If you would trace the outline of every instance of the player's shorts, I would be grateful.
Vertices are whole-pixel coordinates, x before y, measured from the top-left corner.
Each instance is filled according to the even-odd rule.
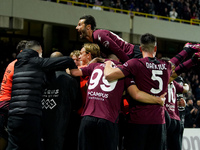
[[[166,125],[164,124],[133,124],[129,123],[128,125],[127,123],[127,132],[125,133],[124,140],[124,146],[126,150],[165,150],[166,146]]]
[[[165,117],[166,125],[166,129],[168,129],[169,128],[171,123],[171,119],[168,112],[165,110]]]
[[[81,121],[81,123],[78,137],[79,141],[78,139],[79,150],[94,150],[98,148],[98,149],[103,150],[116,150],[118,145],[118,136],[119,138],[118,131],[118,127],[117,123],[112,123],[112,122],[105,119],[89,116],[84,116]]]
[[[171,149],[174,150],[172,149],[177,150],[181,150],[182,148],[182,131],[183,133],[181,122],[179,120],[171,119],[171,123],[170,126],[167,131],[167,148],[171,150]]]

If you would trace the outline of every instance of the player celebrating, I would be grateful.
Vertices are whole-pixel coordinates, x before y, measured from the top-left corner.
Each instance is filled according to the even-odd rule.
[[[76,28],[80,35],[81,40],[82,39],[86,39],[91,42],[96,43],[99,45],[102,53],[102,57],[107,57],[109,54],[113,53],[119,58],[121,62],[125,62],[131,58],[141,58],[142,56],[141,51],[140,53],[139,47],[138,45],[134,45],[129,43],[125,41],[117,35],[110,31],[101,29],[95,30],[96,24],[94,17],[90,15],[86,15],[86,16],[81,17]]]
[[[124,63],[123,67],[117,68],[112,68],[112,62],[108,61],[107,60],[104,72],[105,77],[108,81],[112,81],[130,75],[134,77],[135,82],[138,87],[138,89],[148,93],[152,95],[159,96],[165,92],[167,92],[168,85],[173,65],[174,64],[177,66],[189,53],[193,51],[190,47],[185,47],[183,51],[177,55],[168,62],[161,60],[155,58],[156,53],[157,49],[156,42],[156,37],[153,35],[148,33],[141,36],[141,41],[140,49],[142,52],[143,58],[139,59],[132,59]],[[125,141],[127,150],[135,149],[142,150],[148,149],[149,150],[165,150],[166,134],[164,111],[164,108],[158,105],[152,105],[141,103],[135,102],[134,106],[130,109],[130,118],[128,127],[129,131],[125,137]]]

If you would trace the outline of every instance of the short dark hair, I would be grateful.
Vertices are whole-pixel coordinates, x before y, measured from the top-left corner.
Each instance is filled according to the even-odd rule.
[[[146,44],[144,45],[154,43],[156,42],[156,38],[153,34],[147,33],[145,34],[143,34],[140,39],[141,44]]]
[[[193,100],[192,101],[194,100],[190,97],[189,96],[186,100],[186,104],[189,100]]]
[[[85,22],[84,22],[86,26],[89,24],[91,25],[91,29],[94,30],[96,27],[96,22],[94,17],[90,15],[87,15],[80,17],[80,20],[83,19],[85,19]]]
[[[24,50],[27,42],[29,42],[27,40],[23,40],[21,41],[20,41],[16,47],[17,54],[22,50]]]
[[[143,51],[149,52],[153,52],[154,49],[156,45],[156,38],[153,34],[147,33],[145,34],[143,34],[140,39],[140,46]]]
[[[25,46],[25,49],[31,49],[36,50],[35,47],[37,47],[41,46],[39,42],[34,40],[30,40],[32,41],[28,41]]]

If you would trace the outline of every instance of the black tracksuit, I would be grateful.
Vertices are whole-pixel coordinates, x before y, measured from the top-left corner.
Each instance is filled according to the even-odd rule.
[[[50,70],[57,69],[72,68],[76,68],[73,60],[69,57],[45,58],[40,58],[37,52],[33,50],[29,49],[25,49],[20,53],[18,54],[17,58],[17,62],[15,63],[12,88],[12,93],[9,107],[8,130],[9,135],[8,144],[7,150],[41,150],[40,140],[41,142],[41,126],[42,106],[41,102],[43,90],[45,72]]]

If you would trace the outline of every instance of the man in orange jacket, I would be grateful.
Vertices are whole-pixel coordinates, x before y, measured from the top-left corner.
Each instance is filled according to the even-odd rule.
[[[6,131],[7,122],[8,114],[8,110],[9,102],[11,98],[12,83],[13,79],[14,69],[15,62],[18,60],[14,60],[8,65],[5,71],[1,85],[0,94],[0,150],[4,150],[6,147],[7,143],[8,133]],[[22,51],[24,49],[27,42],[26,40],[23,40],[19,42],[16,48],[17,52],[18,53]]]

